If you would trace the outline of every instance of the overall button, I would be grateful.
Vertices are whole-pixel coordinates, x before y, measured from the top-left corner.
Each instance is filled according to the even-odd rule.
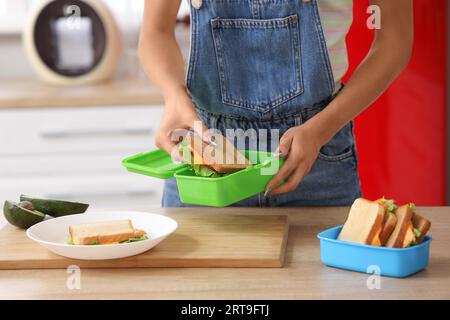
[[[203,1],[201,0],[192,0],[191,2],[193,7],[198,10],[199,9],[202,7]]]

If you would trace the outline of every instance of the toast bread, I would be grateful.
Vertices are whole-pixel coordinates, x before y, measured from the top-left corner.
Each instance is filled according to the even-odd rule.
[[[430,221],[419,214],[415,212],[413,215],[412,221],[414,228],[415,228],[420,231],[421,234],[420,237],[416,238],[416,243],[421,243],[429,230],[431,226],[431,222]]]
[[[376,200],[376,202],[383,206],[385,210],[385,217],[383,227],[379,237],[381,245],[381,247],[385,245],[389,237],[393,231],[396,225],[397,221],[396,215],[391,212],[395,209],[395,206],[392,206],[392,210],[389,206],[389,203],[393,205],[393,201],[392,200],[388,200],[383,197],[381,198]]]
[[[196,134],[191,134],[188,136],[189,142],[189,148],[193,155],[195,164],[205,165],[213,169],[219,173],[229,173],[238,171],[244,169],[250,165],[251,165],[250,161],[239,151],[234,146],[228,139],[219,134],[215,133],[214,136],[215,140],[214,141],[216,145],[206,143]]]
[[[385,217],[384,225],[382,231],[380,235],[380,241],[382,246],[384,246],[395,228],[395,227],[397,223],[397,218],[394,213],[388,212]]]
[[[119,243],[127,240],[135,236],[136,232],[132,225],[131,220],[127,219],[121,220],[100,222],[87,224],[73,225],[69,226],[69,232],[73,243],[77,245],[106,244]]]
[[[385,246],[392,248],[402,248],[403,244],[409,225],[413,216],[413,212],[407,203],[406,204],[397,208],[395,214],[397,218],[397,223],[392,233],[388,239]]]
[[[353,242],[364,244],[372,244],[375,238],[377,238],[382,230],[385,213],[384,207],[378,203],[361,198],[355,200],[351,208],[347,219],[338,237],[338,240]]]

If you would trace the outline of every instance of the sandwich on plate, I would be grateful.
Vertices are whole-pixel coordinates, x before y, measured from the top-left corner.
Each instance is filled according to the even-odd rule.
[[[122,220],[106,221],[101,222],[84,224],[74,225],[69,226],[69,235],[67,241],[68,244],[79,245],[103,245],[110,244],[127,243],[145,240],[149,239],[146,232],[142,230],[135,229],[132,224],[131,220],[127,219]]]
[[[338,240],[353,242],[369,245],[379,246],[383,246],[391,248],[406,248],[421,243],[431,226],[431,222],[416,212],[416,207],[412,203],[397,207],[392,200],[387,200],[383,198],[374,201],[361,198],[355,200],[351,208],[347,219],[338,237]]]
[[[179,150],[184,162],[188,163],[197,176],[208,177],[214,178],[223,176],[225,174],[232,173],[244,169],[252,164],[239,150],[238,151],[228,139],[219,134],[214,134],[214,142],[209,144],[203,141],[198,134],[190,132],[179,145]]]

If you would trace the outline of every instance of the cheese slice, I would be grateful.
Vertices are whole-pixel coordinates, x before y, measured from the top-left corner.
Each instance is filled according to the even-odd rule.
[[[413,228],[413,224],[411,222],[408,226],[402,246],[402,248],[405,248],[410,246],[416,239]]]
[[[371,243],[371,245],[377,246],[381,246],[381,244],[380,235],[382,230],[382,226],[380,226],[378,230],[377,230],[375,235]]]

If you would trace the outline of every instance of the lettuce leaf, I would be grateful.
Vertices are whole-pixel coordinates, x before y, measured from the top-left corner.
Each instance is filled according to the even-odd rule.
[[[148,236],[147,235],[143,235],[145,236],[135,238],[131,238],[126,241],[120,243],[129,243],[141,241],[149,239],[148,238]]]
[[[416,238],[417,238],[421,237],[421,233],[418,229],[414,228],[413,231]]]
[[[419,238],[421,236],[421,232],[418,229],[414,228],[413,231],[416,238]],[[415,239],[406,247],[412,247],[418,244],[416,239]]]
[[[141,237],[131,238],[125,241],[119,243],[129,243],[146,240],[149,238],[147,237],[149,236],[145,235]],[[68,235],[66,239],[66,243],[70,245],[74,245],[73,241],[70,235]],[[88,245],[99,245],[98,241],[93,241],[93,242]]]
[[[66,243],[70,245],[74,245],[73,241],[70,235],[68,235],[66,239]]]
[[[384,203],[385,203],[387,207],[387,211],[390,212],[391,212],[395,211],[398,207],[395,205],[394,200],[390,199],[384,199]]]
[[[198,165],[192,165],[192,168],[194,172],[197,176],[203,177],[207,177],[214,178],[220,177],[223,175],[206,166]]]

